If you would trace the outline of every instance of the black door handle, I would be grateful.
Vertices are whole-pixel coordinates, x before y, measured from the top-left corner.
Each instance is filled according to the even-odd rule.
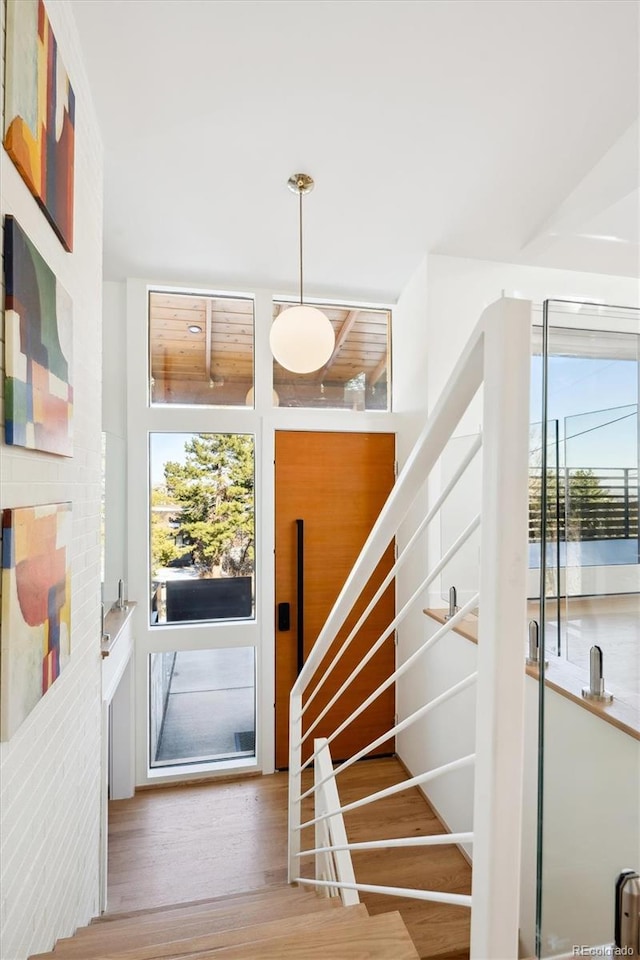
[[[304,664],[304,519],[296,519],[297,535],[297,675],[299,675]]]

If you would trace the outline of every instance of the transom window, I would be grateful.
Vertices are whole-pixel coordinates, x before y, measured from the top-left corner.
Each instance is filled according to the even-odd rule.
[[[152,291],[149,296],[150,403],[155,404],[172,404],[226,406],[245,406],[248,392],[253,388],[254,366],[254,303],[252,299]]]
[[[390,406],[390,314],[389,310],[315,304],[325,313],[331,322],[335,333],[335,348],[327,363],[319,370],[309,374],[296,374],[286,370],[274,360],[273,369],[274,389],[281,407],[313,407],[356,410],[388,410]],[[275,301],[273,313],[274,318],[291,303]]]

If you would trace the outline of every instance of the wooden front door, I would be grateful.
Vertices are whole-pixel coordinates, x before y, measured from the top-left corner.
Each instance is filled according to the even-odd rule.
[[[288,767],[288,733],[289,693],[298,673],[299,660],[306,659],[394,483],[395,436],[391,434],[278,431],[275,438],[275,470],[276,732],[276,768]],[[395,610],[394,583],[390,584],[305,716],[305,730],[367,651],[393,619]],[[304,748],[310,747],[315,736],[327,736],[394,670],[394,640],[392,634],[310,736]],[[392,685],[331,743],[333,759],[346,758],[392,728],[395,706]],[[393,548],[391,544],[320,668],[321,673],[358,618],[393,563]],[[301,532],[303,541],[303,645],[298,655],[298,554]],[[388,740],[370,755],[393,753],[393,740]]]

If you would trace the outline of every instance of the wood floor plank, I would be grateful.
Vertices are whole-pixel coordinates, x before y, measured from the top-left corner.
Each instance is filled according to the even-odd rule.
[[[110,805],[108,907],[110,912],[210,898],[286,882],[286,862],[282,847],[283,838],[286,834],[286,804],[282,805],[282,775],[242,781],[200,784],[141,792],[131,800],[113,801]]]

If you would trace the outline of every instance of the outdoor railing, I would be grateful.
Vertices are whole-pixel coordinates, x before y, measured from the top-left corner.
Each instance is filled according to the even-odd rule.
[[[521,638],[525,637],[526,607],[529,399],[531,303],[505,298],[486,308],[404,467],[291,691],[289,741],[289,881],[347,892],[360,890],[471,907],[471,960],[512,960],[518,953],[522,780],[524,679]],[[413,771],[409,779],[348,804],[339,804],[339,774],[414,724],[424,721],[442,704],[470,687],[476,687],[476,752],[433,769]],[[411,556],[413,574],[417,562],[412,550],[479,450],[483,446],[481,510],[442,557],[420,575],[421,582],[312,724],[307,711],[389,583],[403,576],[402,569]],[[416,606],[424,605],[430,585],[436,584],[444,567],[481,524],[480,591],[363,699],[334,730],[319,730],[332,706],[348,691],[353,698],[353,680]],[[329,753],[330,745],[343,730],[357,722],[365,709],[408,671],[417,669],[427,650],[444,641],[465,616],[479,604],[478,670],[396,720],[390,728],[333,768]],[[475,768],[473,831],[429,837],[379,838],[364,844],[350,842],[342,832],[342,815],[465,767]],[[431,844],[474,843],[472,895],[409,887],[361,884],[354,875],[349,855],[352,850],[406,846],[429,846]],[[408,516],[414,516],[421,491],[461,418],[483,383],[483,430],[456,473],[426,513],[407,532]],[[405,546],[369,604],[318,681],[316,674],[346,619],[401,525]],[[303,876],[300,861],[313,855],[318,868],[315,878]],[[303,788],[303,772],[314,765],[316,782]],[[314,815],[301,814],[314,799]],[[312,842],[302,840],[311,828],[315,831]],[[303,761],[303,748],[311,754]]]
[[[553,533],[563,539],[587,541],[614,539],[636,539],[638,535],[638,468],[613,467],[607,468],[578,467],[561,468],[557,471],[552,471],[547,480],[552,519]],[[539,542],[541,518],[540,505],[540,471],[531,470],[530,477],[529,542]]]

